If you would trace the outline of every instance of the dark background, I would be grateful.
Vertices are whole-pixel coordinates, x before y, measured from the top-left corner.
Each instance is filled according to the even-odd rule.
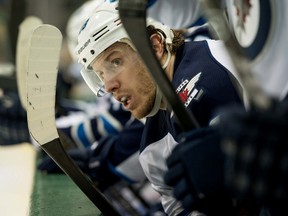
[[[59,28],[65,38],[65,30],[68,18],[76,9],[86,1],[84,0],[0,0],[0,89],[11,90],[16,90],[15,69],[15,64],[16,48],[19,24],[23,21],[25,17],[31,15],[39,17],[45,24],[50,24],[55,26]]]

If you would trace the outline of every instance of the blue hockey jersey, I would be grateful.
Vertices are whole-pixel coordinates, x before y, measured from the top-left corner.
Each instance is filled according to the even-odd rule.
[[[233,82],[237,82],[234,76],[227,68],[233,70],[228,56],[221,41],[207,40],[208,41],[189,42],[185,43],[177,53],[174,65],[174,74],[172,83],[177,93],[187,109],[192,112],[198,122],[202,126],[207,126],[217,115],[217,109],[225,105],[238,104],[243,104],[242,100]],[[163,182],[163,174],[167,171],[166,162],[166,158],[171,154],[172,150],[177,144],[177,137],[182,131],[180,127],[175,120],[172,112],[165,110],[160,110],[154,117],[147,118],[143,134],[140,151],[140,162],[147,177],[151,183],[153,188],[161,194],[162,202],[165,212],[169,215],[176,215],[183,211],[180,204],[172,196],[172,189]]]

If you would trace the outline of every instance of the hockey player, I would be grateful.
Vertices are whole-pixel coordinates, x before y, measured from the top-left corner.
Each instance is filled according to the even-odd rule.
[[[178,136],[182,131],[175,121],[173,113],[167,110],[167,104],[136,51],[121,23],[117,9],[117,3],[109,4],[103,3],[85,23],[79,35],[76,50],[79,60],[84,66],[81,72],[87,84],[95,94],[111,93],[135,117],[139,119],[147,117],[140,150],[140,162],[147,177],[155,190],[161,194],[163,207],[168,215],[184,215],[190,212],[184,212],[180,203],[176,201],[172,194],[172,188],[167,186],[163,180],[163,176],[167,169],[166,164],[166,159],[179,141]],[[149,19],[147,28],[154,51],[167,75],[172,82],[176,92],[181,98],[186,107],[194,114],[201,127],[207,127],[217,116],[216,110],[224,105],[233,104],[244,104],[232,82],[237,82],[231,73],[233,69],[221,42],[211,40],[196,42],[185,42],[179,33],[158,22]],[[224,195],[214,201],[221,203],[226,214],[231,214],[231,200]]]
[[[67,151],[70,155],[85,173],[87,173],[93,180],[98,182],[99,186],[102,190],[119,180],[119,176],[115,175],[116,171],[111,169],[113,169],[139,150],[140,141],[143,128],[143,123],[133,118],[129,112],[117,101],[111,97],[108,96],[98,99],[95,103],[87,103],[89,106],[84,109],[83,106],[70,105],[64,107],[68,114],[57,118],[56,122],[57,128],[61,135],[72,143],[68,148],[74,148]],[[72,59],[76,59],[71,47],[76,47],[78,31],[89,14],[104,2],[101,0],[92,0],[86,2],[72,14],[68,22],[67,29],[67,39]],[[49,173],[57,173],[61,172],[60,168],[47,156],[38,166],[41,171]],[[96,166],[90,165],[94,163],[99,165]]]
[[[96,183],[98,188],[104,193],[122,215],[132,214],[145,215],[151,212],[163,211],[159,202],[159,195],[154,192],[148,184],[138,159],[139,155],[140,141],[144,125],[144,121],[140,121],[131,116],[131,113],[123,108],[122,104],[109,95],[97,99],[95,104],[82,102],[80,108],[77,106],[67,107],[70,111],[67,115],[57,118],[56,123],[60,135],[70,141],[75,148],[66,151],[81,169],[85,173]],[[83,23],[92,11],[96,9],[104,1],[100,0],[92,0],[86,2],[72,14],[67,24],[67,40],[72,59],[76,61],[73,46],[75,49],[77,42],[77,37]],[[46,173],[62,173],[61,169],[57,166],[51,158],[47,156],[39,164],[38,169]],[[76,62],[72,62],[74,71],[78,70],[80,83],[82,78],[79,72]]]

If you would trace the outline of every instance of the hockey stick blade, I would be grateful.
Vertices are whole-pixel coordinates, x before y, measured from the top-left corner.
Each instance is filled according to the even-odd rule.
[[[119,14],[123,25],[131,39],[134,45],[138,51],[151,74],[173,111],[176,118],[184,130],[188,131],[199,126],[193,115],[189,112],[186,109],[175,92],[170,81],[166,75],[157,59],[153,50],[151,44],[146,27],[146,10],[147,0],[119,0]]]
[[[106,216],[114,215],[118,216],[119,214],[102,193],[96,188],[92,182],[79,168],[65,151],[59,138],[56,127],[55,114],[55,106],[56,84],[58,70],[58,66],[62,40],[61,32],[55,27],[50,25],[39,25],[33,32],[30,42],[28,61],[27,90],[27,111],[28,125],[30,133],[33,138],[41,147],[74,182],[95,205]]]
[[[28,58],[27,52],[30,39],[32,35],[33,30],[38,26],[42,24],[42,22],[38,17],[30,16],[24,19],[21,23],[19,27],[19,31],[17,40],[16,55],[16,68],[17,86],[21,104],[24,109],[26,110],[27,95],[26,91],[27,91],[26,81],[27,71],[27,63],[28,61],[27,56]]]
[[[232,33],[224,16],[221,0],[201,0],[207,19],[215,31],[217,35],[224,43],[235,67],[238,75],[243,85],[244,89],[246,89],[249,106],[254,108],[267,109],[271,106],[271,100],[265,95],[263,91],[258,84],[252,74],[250,65],[249,61],[243,52],[235,37]]]

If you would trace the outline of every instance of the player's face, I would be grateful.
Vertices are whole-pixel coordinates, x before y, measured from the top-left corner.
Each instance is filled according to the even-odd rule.
[[[134,117],[139,119],[144,117],[149,114],[153,107],[156,93],[156,87],[154,82],[147,69],[138,55],[130,46],[124,43],[116,43],[104,51],[92,64],[93,70],[97,72],[97,73],[103,81],[107,92],[112,93],[115,98],[124,105],[125,108],[131,112]]]

